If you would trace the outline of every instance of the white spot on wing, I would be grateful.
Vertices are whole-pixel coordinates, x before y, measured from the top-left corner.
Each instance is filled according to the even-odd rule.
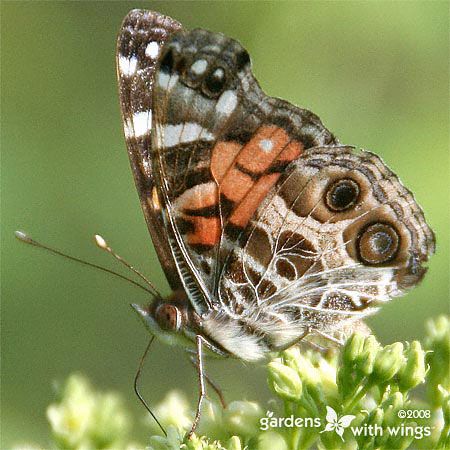
[[[134,136],[139,137],[145,135],[151,131],[152,123],[152,114],[151,110],[147,111],[139,112],[134,114],[132,120],[134,133]]]
[[[203,59],[201,59],[194,62],[191,67],[192,72],[196,74],[196,75],[200,75],[204,73],[206,71],[207,67],[207,61]]]
[[[199,139],[205,140],[209,141],[214,140],[214,135],[203,128],[199,124],[195,123],[183,123],[185,124],[171,125],[165,125],[162,130],[163,142],[162,147],[168,148],[179,144],[180,143],[186,143],[195,141]]]
[[[268,153],[269,152],[273,149],[273,144],[272,140],[268,139],[263,139],[259,142],[259,146],[261,150]]]
[[[180,141],[180,134],[182,129],[182,125],[167,125],[163,127],[162,134],[163,142],[162,147],[171,147],[177,145]]]
[[[180,138],[181,142],[191,142],[197,140],[202,132],[203,128],[199,125],[195,123],[187,123],[183,128],[183,130]]]
[[[178,75],[170,75],[163,72],[158,73],[158,85],[162,88],[166,90],[171,90],[177,82],[178,80]]]
[[[152,59],[156,59],[159,53],[160,47],[156,41],[151,41],[147,46],[145,51],[145,55],[150,58]]]
[[[216,110],[217,112],[225,115],[229,115],[233,112],[237,105],[237,96],[235,92],[230,90],[226,90],[228,91],[223,92],[218,101],[216,105]]]
[[[202,51],[207,52],[212,52],[219,53],[221,52],[221,48],[217,45],[208,45],[204,47],[203,47]]]
[[[137,62],[138,62],[136,57],[133,57],[127,58],[123,56],[119,56],[119,61],[118,59],[120,73],[127,77],[133,76],[136,71],[137,67]]]

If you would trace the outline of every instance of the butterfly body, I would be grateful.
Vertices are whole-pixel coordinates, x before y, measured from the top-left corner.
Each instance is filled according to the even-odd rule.
[[[199,335],[212,353],[252,361],[262,360],[270,352],[289,347],[308,334],[330,334],[375,312],[379,305],[418,283],[425,272],[423,264],[434,251],[434,237],[412,195],[376,155],[341,144],[314,113],[265,94],[253,76],[248,53],[239,43],[221,34],[200,29],[185,31],[177,21],[154,12],[134,10],[125,18],[118,41],[117,63],[122,112],[130,162],[148,226],[160,260],[174,294],[167,299],[155,301],[144,307],[133,305],[149,330],[166,342],[180,344],[195,352]]]

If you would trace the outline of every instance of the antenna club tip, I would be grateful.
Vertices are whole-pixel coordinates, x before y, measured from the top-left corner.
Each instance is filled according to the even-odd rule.
[[[18,230],[14,232],[16,238],[20,240],[31,244],[32,240],[25,232]]]
[[[108,249],[108,245],[105,239],[101,236],[97,234],[95,236],[94,234],[94,239],[97,246],[102,249]]]

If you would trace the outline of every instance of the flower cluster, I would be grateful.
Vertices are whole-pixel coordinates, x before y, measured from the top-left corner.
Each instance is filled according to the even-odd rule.
[[[247,401],[235,401],[225,408],[210,400],[205,401],[201,422],[196,434],[189,440],[185,437],[195,414],[181,392],[172,392],[153,410],[167,431],[167,436],[163,436],[153,427],[153,435],[145,445],[125,444],[129,421],[118,397],[112,394],[100,394],[93,391],[84,378],[77,376],[71,377],[62,391],[60,402],[49,406],[47,413],[51,425],[54,447],[58,449],[89,450],[93,449],[202,450],[300,450],[312,448],[329,449],[403,449],[414,447],[442,450],[450,447],[450,319],[442,316],[427,324],[427,335],[424,342],[399,343],[383,346],[371,335],[352,334],[340,351],[323,353],[294,346],[276,356],[268,365],[268,382],[277,399],[263,409],[258,403]],[[419,400],[412,396],[412,389],[425,384],[426,397]]]
[[[121,398],[115,393],[101,393],[94,391],[87,380],[79,375],[71,375],[59,393],[60,401],[49,406],[47,410],[47,417],[51,426],[53,439],[57,448],[71,450],[113,448],[125,448],[125,441],[130,425],[130,419],[123,408]]]

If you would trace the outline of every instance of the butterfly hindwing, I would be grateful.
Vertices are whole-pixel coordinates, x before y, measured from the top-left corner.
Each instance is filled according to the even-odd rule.
[[[312,147],[290,164],[259,206],[241,238],[240,245],[233,247],[222,272],[219,291],[220,297],[229,310],[271,337],[273,347],[281,347],[290,343],[308,329],[329,332],[348,321],[354,321],[374,312],[382,302],[398,295],[421,279],[425,271],[421,266],[434,250],[434,237],[412,195],[375,154],[345,146]]]

